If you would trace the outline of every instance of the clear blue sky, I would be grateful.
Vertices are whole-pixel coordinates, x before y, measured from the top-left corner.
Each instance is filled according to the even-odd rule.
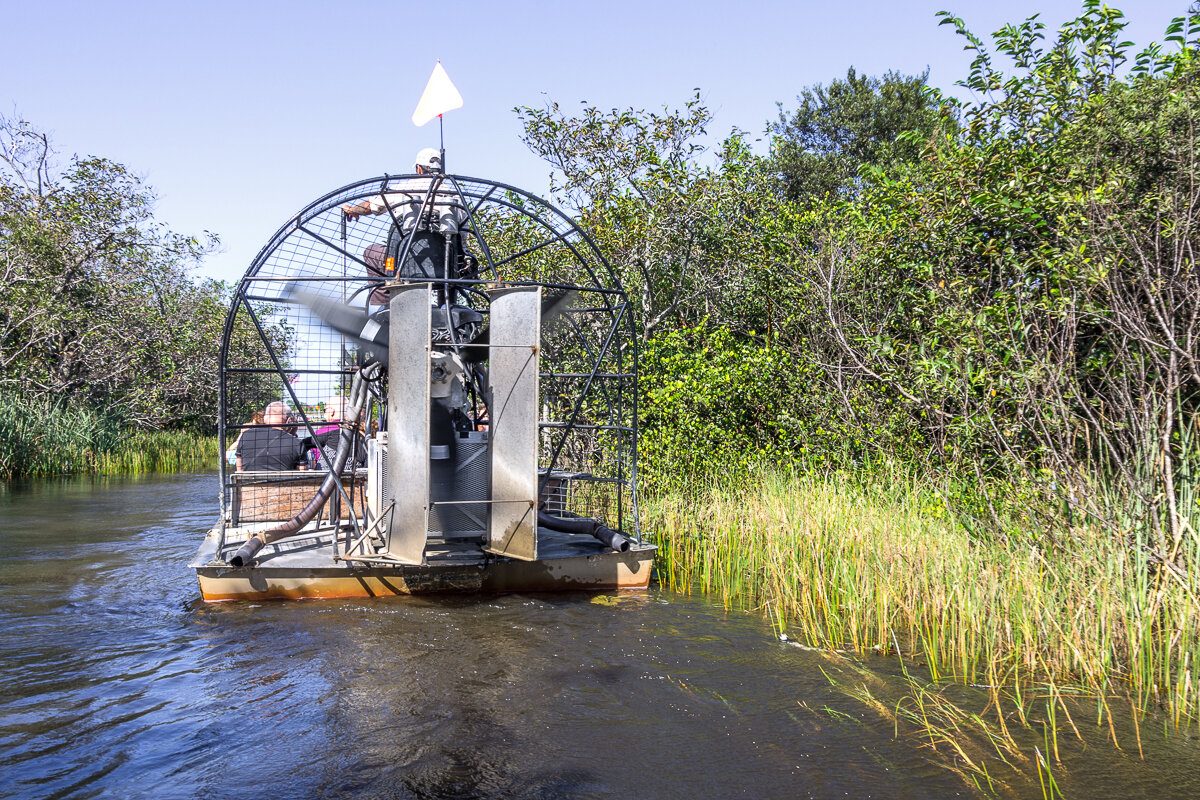
[[[417,148],[436,144],[436,123],[417,130],[408,119],[436,59],[440,57],[467,104],[446,117],[448,164],[454,172],[502,180],[544,194],[548,170],[522,146],[513,107],[558,101],[567,109],[584,99],[604,107],[680,105],[697,86],[716,115],[714,134],[737,127],[759,135],[780,101],[789,106],[801,87],[843,75],[850,65],[869,73],[931,70],[930,82],[947,89],[964,74],[969,58],[949,28],[936,26],[935,11],[951,9],[982,34],[1038,11],[1051,29],[1078,12],[1078,0],[1014,0],[1010,2],[873,0],[744,2],[533,2],[526,0],[411,2],[83,2],[0,0],[0,114],[22,116],[51,133],[64,160],[74,152],[112,157],[145,176],[159,194],[159,217],[181,232],[214,231],[223,239],[223,251],[206,259],[203,273],[235,280],[274,230],[290,215],[320,194],[362,177],[408,171]],[[1169,18],[1186,12],[1188,0],[1130,0],[1114,3],[1130,16],[1129,38],[1139,43],[1160,38]]]

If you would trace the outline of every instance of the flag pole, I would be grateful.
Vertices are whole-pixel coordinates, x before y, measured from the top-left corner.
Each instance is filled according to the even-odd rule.
[[[439,127],[440,156],[442,170],[445,174],[446,170],[443,121],[443,114],[438,114]]]

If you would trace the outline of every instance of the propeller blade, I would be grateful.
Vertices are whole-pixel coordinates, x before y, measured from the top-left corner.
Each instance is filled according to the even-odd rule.
[[[575,295],[577,291],[559,289],[546,294],[543,298],[541,312],[543,326],[550,324],[567,308],[568,303]],[[490,343],[490,327],[484,327],[480,333],[470,342],[471,346],[461,356],[464,362],[475,364],[488,359],[488,348],[484,346]]]
[[[547,294],[543,299],[541,313],[543,326],[553,322],[567,307],[568,303],[577,293],[576,291],[560,289]]]
[[[365,309],[353,307],[290,283],[284,290],[284,296],[307,307],[324,324],[349,338],[361,347],[374,353],[381,358],[386,357],[389,338],[389,328],[386,315],[368,315]]]
[[[290,283],[284,290],[285,298],[304,305],[326,325],[349,338],[365,350],[369,350],[379,358],[386,359],[389,337],[389,326],[386,313],[370,315],[362,308],[354,307]],[[577,293],[573,290],[554,290],[543,298],[541,313],[543,326],[550,324],[566,310],[570,301]],[[490,328],[485,326],[469,343],[461,357],[465,362],[476,364],[488,359],[489,350],[486,346],[490,341]]]

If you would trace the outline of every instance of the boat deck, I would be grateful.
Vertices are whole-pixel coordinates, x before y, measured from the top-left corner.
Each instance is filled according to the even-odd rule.
[[[492,592],[646,588],[649,582],[655,546],[635,543],[628,552],[618,553],[589,536],[567,534],[539,527],[537,561],[520,561],[484,552],[477,539],[428,539],[425,565],[406,565],[375,558],[369,560],[335,559],[334,538],[336,532],[344,554],[347,533],[311,524],[299,534],[263,547],[250,567],[234,568],[224,562],[255,532],[278,523],[257,523],[225,527],[225,542],[218,553],[219,525],[209,532],[190,566],[196,570],[204,600],[367,597],[434,592]]]

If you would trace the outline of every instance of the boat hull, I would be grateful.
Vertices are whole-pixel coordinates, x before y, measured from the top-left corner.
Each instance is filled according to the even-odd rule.
[[[332,542],[318,537],[264,549],[255,565],[233,569],[216,556],[215,532],[210,534],[193,564],[203,599],[210,602],[245,600],[365,598],[434,593],[489,593],[591,590],[645,590],[649,585],[656,548],[651,545],[636,545],[623,554],[603,547],[589,537],[568,536],[543,529],[539,531],[540,559],[529,562],[485,554],[475,544],[441,543],[430,546],[426,564],[420,566],[333,560]]]

